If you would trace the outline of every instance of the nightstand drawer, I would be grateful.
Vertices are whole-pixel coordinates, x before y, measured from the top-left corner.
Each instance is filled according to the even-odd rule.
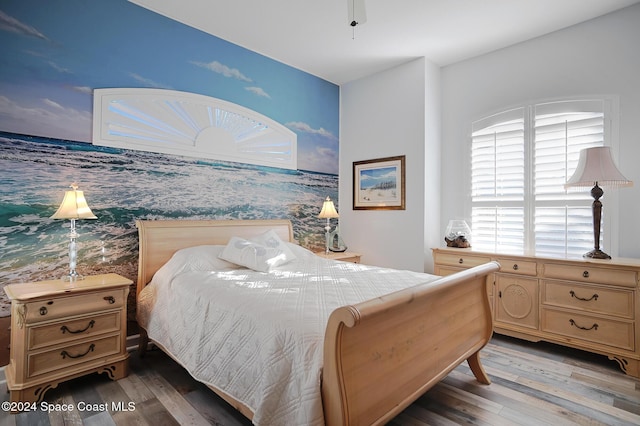
[[[33,350],[66,342],[70,342],[88,337],[92,335],[96,335],[119,331],[121,322],[121,315],[120,311],[115,311],[107,314],[96,316],[91,316],[70,320],[62,321],[47,325],[30,327],[28,333],[28,350]]]
[[[483,264],[488,262],[492,259],[489,257],[473,255],[463,252],[459,254],[443,253],[434,253],[435,260],[434,258],[435,263],[442,265],[455,266],[463,268],[469,268]]]
[[[25,318],[27,323],[31,323],[41,321],[46,321],[57,318],[90,313],[94,313],[123,306],[125,302],[125,291],[122,288],[73,296],[52,298],[26,304],[26,314]]]
[[[573,339],[578,339],[594,343],[611,346],[627,350],[634,350],[634,326],[632,322],[617,321],[605,318],[549,309],[543,309],[542,318],[542,331],[564,336]]]
[[[597,286],[592,286],[574,282],[551,281],[543,280],[543,304],[580,310],[588,312],[617,316],[633,319],[634,315],[634,310],[633,291]]]
[[[544,265],[544,276],[548,278],[555,278],[575,281],[588,282],[631,287],[636,287],[637,283],[636,272],[631,270],[600,268],[589,264],[577,266],[562,264],[548,263]]]
[[[110,355],[118,355],[121,351],[120,344],[121,340],[121,336],[117,334],[93,340],[89,340],[78,344],[60,347],[52,350],[38,353],[30,353],[28,356],[28,377],[32,377],[54,371],[57,373],[61,372],[65,369],[94,360],[99,360]]]

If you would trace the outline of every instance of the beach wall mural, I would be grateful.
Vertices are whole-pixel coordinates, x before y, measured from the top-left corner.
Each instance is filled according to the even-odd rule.
[[[288,218],[293,221],[295,238],[305,247],[320,248],[324,245],[323,223],[316,217],[326,195],[338,201],[339,88],[334,84],[166,18],[123,0],[96,2],[20,0],[0,3],[0,285],[61,277],[68,272],[69,221],[50,219],[71,183],[77,183],[98,219],[77,221],[79,254],[78,272],[85,275],[114,271],[135,280],[137,272],[137,240],[136,219],[257,219]],[[285,126],[297,135],[297,162],[295,170],[204,158],[92,145],[93,89],[119,87],[167,89],[210,96],[253,110]],[[0,292],[0,316],[8,315],[8,304]]]

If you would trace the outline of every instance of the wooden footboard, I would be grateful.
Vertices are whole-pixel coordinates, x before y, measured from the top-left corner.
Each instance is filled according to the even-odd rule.
[[[488,275],[497,271],[501,266],[496,262],[491,262],[440,279],[432,283],[407,289],[356,305],[339,308],[331,314],[325,335],[322,394],[326,425],[360,425],[383,424],[391,419],[444,377],[466,359],[477,380],[486,384],[491,383],[480,363],[479,352],[491,338],[493,326],[490,304],[486,289]]]

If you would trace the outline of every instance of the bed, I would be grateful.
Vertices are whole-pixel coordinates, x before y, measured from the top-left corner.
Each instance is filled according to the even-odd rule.
[[[287,220],[140,220],[136,222],[139,234],[139,260],[137,290],[137,318],[141,328],[140,352],[142,356],[150,339],[191,373],[256,424],[362,425],[385,424],[465,360],[479,382],[489,385],[490,381],[481,364],[479,352],[489,341],[493,329],[491,309],[486,287],[487,277],[499,269],[499,263],[491,262],[445,277],[361,265],[324,259],[295,244],[291,222]],[[258,272],[245,268],[220,266],[217,254],[236,239],[251,239],[272,232],[290,248],[296,259],[269,272]],[[300,307],[297,313],[287,311],[293,305]],[[204,365],[215,358],[218,364]],[[361,290],[361,280],[368,289]],[[204,320],[194,319],[204,313]],[[245,325],[246,318],[255,323]]]

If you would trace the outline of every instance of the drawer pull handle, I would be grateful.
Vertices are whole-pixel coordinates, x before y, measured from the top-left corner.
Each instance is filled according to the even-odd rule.
[[[460,258],[458,261],[459,264],[463,264],[463,258]]]
[[[108,301],[109,304],[114,304],[115,302],[115,298],[112,296],[107,296],[103,298],[104,300]]]
[[[87,350],[83,353],[75,355],[70,355],[67,351],[63,350],[61,353],[62,358],[64,359],[67,357],[74,359],[80,358],[86,356],[88,353],[93,351],[95,347],[95,344],[91,344]]]
[[[95,323],[95,320],[91,320],[88,324],[84,329],[76,330],[71,330],[65,325],[61,326],[61,330],[63,334],[67,332],[71,334],[76,334],[84,332],[89,329],[93,327]]]
[[[590,275],[588,271],[584,271],[582,275],[585,278],[589,278],[589,274]]]
[[[39,311],[40,315],[43,316],[47,314],[48,312],[47,308],[45,307],[41,307]]]
[[[517,271],[519,268],[518,264],[514,264],[512,268],[513,268],[513,270]]]
[[[576,296],[575,292],[572,289],[570,292],[571,297],[575,298],[582,301],[588,301],[595,300],[597,301],[599,296],[597,295],[599,294],[594,294],[589,298],[583,298]]]
[[[589,330],[593,329],[597,330],[598,329],[598,325],[599,324],[595,323],[590,327],[588,328],[577,325],[576,322],[572,319],[569,320],[569,321],[571,325],[576,327],[582,330]]]

